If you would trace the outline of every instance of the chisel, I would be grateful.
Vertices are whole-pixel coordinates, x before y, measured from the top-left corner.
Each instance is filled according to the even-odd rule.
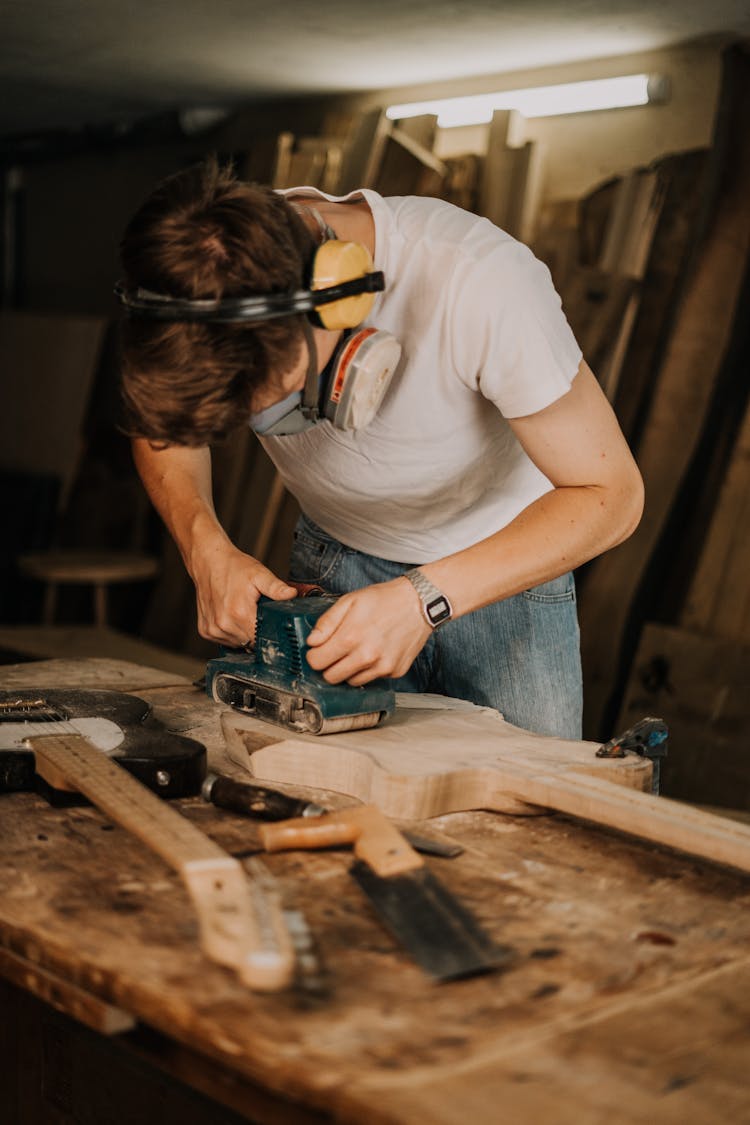
[[[260,785],[241,782],[224,775],[209,773],[206,777],[201,792],[204,799],[218,807],[265,821],[279,821],[298,817],[313,818],[328,815],[328,810],[318,804],[291,797],[283,793]],[[445,858],[453,858],[464,851],[460,844],[440,840],[417,833],[402,830],[405,837],[416,851]]]

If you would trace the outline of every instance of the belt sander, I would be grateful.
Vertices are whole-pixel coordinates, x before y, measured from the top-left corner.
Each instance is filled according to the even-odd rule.
[[[373,727],[393,712],[395,704],[394,692],[375,683],[360,687],[330,684],[306,662],[307,638],[321,615],[333,605],[334,597],[323,594],[314,594],[278,602],[265,597],[259,598],[254,649],[227,651],[207,664],[206,691],[209,696],[242,712],[283,726],[293,731],[321,735]]]

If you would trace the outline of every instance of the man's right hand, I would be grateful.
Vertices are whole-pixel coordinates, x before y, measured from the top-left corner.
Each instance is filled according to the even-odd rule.
[[[227,542],[217,542],[195,554],[191,561],[190,572],[196,587],[199,631],[202,637],[232,647],[241,647],[254,639],[258,598],[263,594],[275,600],[296,597],[297,590],[280,579],[258,561]]]
[[[281,580],[258,561],[235,547],[220,526],[213,506],[211,482],[211,453],[207,447],[191,448],[176,446],[156,447],[144,439],[134,439],[133,446],[135,464],[151,499],[172,534],[196,588],[199,632],[204,638],[237,648],[254,639],[257,601],[262,593],[278,601],[296,596],[296,589]]]

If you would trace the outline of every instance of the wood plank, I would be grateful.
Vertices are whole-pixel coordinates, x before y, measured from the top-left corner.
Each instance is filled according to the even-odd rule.
[[[521,118],[516,110],[494,111],[488,132],[487,148],[484,159],[482,178],[479,191],[479,212],[503,230],[508,228],[513,202],[513,176],[517,159],[518,148],[509,144],[509,137],[522,128]]]
[[[580,249],[579,260],[583,265],[596,266],[600,262],[621,177],[616,176],[598,185],[577,202]]]
[[[339,182],[333,194],[343,194],[371,183],[376,173],[376,163],[379,159],[379,152],[389,125],[383,109],[378,107],[364,112],[329,114],[325,123],[325,130],[328,134],[342,138],[342,159]]]
[[[644,276],[653,237],[660,213],[664,194],[660,187],[658,173],[651,169],[636,169],[621,177],[616,188],[600,258],[598,265],[603,271],[640,279]]]
[[[584,264],[582,255],[581,204],[581,200],[557,200],[544,202],[540,206],[536,232],[531,247],[537,257],[545,263],[550,270],[555,287],[562,295],[571,272],[580,265]],[[592,267],[594,262],[586,262]]]
[[[513,195],[510,219],[511,233],[521,241],[527,244],[533,240],[536,228],[544,181],[545,155],[544,147],[537,141],[528,141],[517,150],[516,164],[513,170]]]
[[[597,267],[575,266],[569,269],[566,281],[561,291],[561,297],[564,311],[588,364],[596,374],[603,386],[607,391],[606,369],[618,340],[624,318],[636,285],[634,279],[605,273]]]
[[[11,665],[0,665],[0,680],[3,690],[12,690],[30,687],[47,688],[79,688],[85,685],[98,690],[119,690],[129,692],[180,685],[187,687],[190,681],[182,675],[121,660],[91,657],[76,660],[62,658]]]
[[[439,171],[441,162],[432,154],[437,130],[437,116],[433,114],[424,114],[399,120],[392,123],[391,136],[398,133],[397,142],[408,148],[411,140],[414,154],[421,159],[428,165]]]
[[[335,193],[340,180],[342,163],[342,145],[335,139],[323,136],[306,137],[283,131],[278,137],[276,160],[270,184],[275,188],[286,188],[302,185],[316,187],[325,192]]]
[[[747,755],[747,731],[750,727],[750,702],[747,689],[750,678],[750,646],[655,623],[648,623],[643,632],[628,682],[618,722],[624,730],[646,712],[661,715],[670,728],[669,753],[662,767],[662,791],[668,796],[702,804],[713,804],[738,809],[750,809],[750,762]]]
[[[705,192],[705,179],[710,157],[706,151],[701,150],[665,157],[652,166],[658,178],[657,196],[661,204],[641,285],[641,298],[623,362],[614,400],[618,420],[628,440],[634,443],[638,438],[656,380],[663,351],[675,313],[682,279],[695,244],[700,208]]]
[[[640,303],[640,282],[645,272],[664,196],[657,171],[638,169],[596,190],[591,196],[599,204],[595,210],[601,227],[597,237],[602,246],[596,250],[596,265],[579,264],[568,269],[561,291],[564,309],[585,356],[610,401],[615,399],[626,354]],[[589,208],[584,204],[581,209],[586,218]]]
[[[633,283],[606,352],[594,369],[609,400],[613,402],[616,397],[629,344],[635,324],[641,298],[641,283],[645,274],[665,194],[656,171],[639,169],[622,179],[621,188],[616,195],[602,252],[600,268],[622,278],[630,279]]]
[[[408,129],[403,126],[395,125],[391,131],[390,139],[403,148],[419,161],[424,167],[436,172],[441,179],[445,178],[448,170],[445,162],[440,159],[423,143],[414,137]],[[430,143],[432,143],[434,132],[434,127],[431,131]]]
[[[688,472],[680,488],[652,566],[655,594],[647,615],[665,622],[680,622],[689,594],[689,589],[707,541],[707,529],[713,525],[717,502],[731,465],[748,404],[748,370],[750,366],[750,319],[744,314],[750,300],[750,259],[749,255],[743,286],[738,299],[730,346],[723,358],[710,407],[703,421],[701,435]],[[732,573],[725,577],[737,577],[734,589],[724,591],[723,607],[725,627],[741,639],[744,616],[750,608],[746,578],[750,561],[750,551],[740,536],[736,551],[731,552]],[[704,575],[708,583],[721,582],[721,575]]]
[[[136,637],[109,628],[103,629],[93,626],[69,626],[59,625],[54,627],[36,626],[0,626],[0,648],[37,658],[107,658],[161,670],[192,681],[203,675],[206,663],[194,658],[153,645]],[[0,666],[0,680],[4,673]]]
[[[543,151],[538,142],[520,142],[524,124],[522,116],[515,110],[495,111],[490,127],[479,198],[479,212],[508,233],[524,242],[529,242],[533,239],[541,196],[543,168]]]
[[[106,1004],[94,996],[24,958],[0,947],[0,976],[24,989],[53,1007],[88,1027],[105,1035],[117,1034],[134,1029],[135,1021],[131,1015],[112,1005]]]
[[[704,533],[703,548],[691,581],[684,607],[680,617],[680,624],[689,630],[706,633],[718,637],[733,638],[746,644],[750,643],[750,537],[747,530],[750,525],[750,407],[748,405],[726,475],[719,491],[708,529]]]
[[[615,399],[621,376],[625,356],[637,314],[640,301],[640,294],[637,289],[629,293],[618,327],[611,340],[605,356],[602,362],[596,370],[601,385],[610,403]]]
[[[462,209],[476,213],[478,209],[478,187],[483,158],[475,153],[468,153],[454,157],[450,157],[445,160],[447,172],[443,188],[443,198]]]
[[[438,195],[447,169],[431,152],[437,119],[434,115],[425,115],[400,122],[391,122],[386,119],[381,123],[367,172],[366,186],[372,187],[384,196],[419,195]]]

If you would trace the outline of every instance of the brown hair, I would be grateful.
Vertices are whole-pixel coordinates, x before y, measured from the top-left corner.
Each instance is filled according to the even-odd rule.
[[[164,180],[143,203],[127,226],[120,246],[125,286],[181,298],[208,299],[290,291],[303,285],[315,240],[284,197],[267,187],[238,181],[232,170],[212,158]],[[124,430],[156,442],[195,446],[217,443],[248,419],[253,393],[273,374],[286,374],[298,360],[304,340],[300,315],[258,324],[163,323],[127,316],[123,326],[122,402]]]

